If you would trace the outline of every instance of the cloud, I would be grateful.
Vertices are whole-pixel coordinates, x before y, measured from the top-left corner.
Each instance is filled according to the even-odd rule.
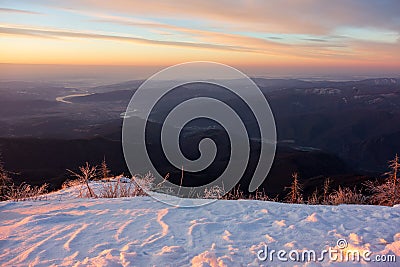
[[[142,16],[165,17],[180,19],[198,20],[203,22],[207,22],[211,25],[228,25],[233,29],[274,33],[316,34],[317,35],[328,34],[336,28],[341,26],[364,27],[372,27],[400,31],[400,21],[397,16],[400,9],[400,1],[394,0],[365,0],[361,1],[355,0],[299,0],[295,1],[289,0],[256,0],[250,1],[244,0],[230,1],[232,0],[209,1],[197,0],[175,1],[149,0],[144,1],[140,0],[69,0],[68,7],[72,6],[79,10],[94,10],[106,12],[115,12],[132,16]],[[63,3],[47,0],[49,5],[65,7]]]
[[[327,40],[326,39],[314,38],[304,38],[301,40],[316,42],[327,42]]]
[[[246,47],[230,45],[224,45],[209,43],[195,43],[189,42],[171,41],[155,40],[137,37],[126,36],[116,35],[112,35],[93,33],[76,32],[68,31],[55,30],[43,29],[21,28],[11,27],[4,27],[0,26],[0,34],[14,35],[35,37],[52,38],[58,38],[67,37],[74,38],[97,39],[117,41],[125,41],[139,43],[158,45],[163,45],[183,47],[196,48],[216,49],[232,51],[251,52],[257,52],[257,51]]]
[[[400,32],[400,21],[397,15],[400,8],[400,1],[392,0],[383,0],[379,1],[369,0],[338,0],[334,1],[322,0],[271,0],[267,1],[259,0],[241,0],[233,1],[229,0],[211,1],[189,0],[184,1],[140,0],[69,0],[68,4],[52,0],[43,0],[43,5],[86,16],[90,22],[99,23],[117,24],[137,28],[148,28],[152,32],[159,33],[163,40],[155,40],[148,38],[137,38],[130,41],[168,45],[252,52],[267,54],[295,55],[302,57],[313,57],[319,53],[334,57],[336,52],[338,57],[358,54],[351,46],[351,36],[337,37],[334,36],[346,34],[336,29],[351,29],[368,28],[373,29],[378,37],[386,32]],[[118,39],[112,35],[106,38]],[[121,36],[121,40],[127,40],[125,36]],[[360,31],[366,34],[372,31]]]
[[[43,13],[36,12],[32,11],[16,9],[8,8],[0,8],[0,13],[15,13],[26,14],[39,15],[43,15]]]
[[[210,41],[218,43],[240,43],[249,45],[253,44],[260,45],[260,44],[279,47],[288,45],[280,43],[269,41],[265,39],[261,38],[245,36],[240,34],[235,34],[209,30],[197,29],[186,27],[179,26],[163,23],[133,19],[119,16],[112,16],[106,15],[92,14],[90,15],[98,18],[90,20],[92,21],[103,23],[109,23],[127,26],[142,27],[154,29],[160,29],[167,30],[171,31],[170,34],[173,32],[192,37],[204,41]],[[167,34],[164,31],[163,34]]]
[[[268,39],[275,40],[282,40],[283,38],[282,37],[272,36],[271,37],[267,37]]]
[[[187,32],[196,36],[199,42],[191,42],[171,41],[148,39],[139,37],[107,34],[103,34],[92,32],[82,32],[43,28],[33,28],[21,25],[5,26],[0,26],[0,34],[18,36],[26,36],[40,38],[52,38],[56,39],[69,38],[92,39],[125,42],[132,42],[138,44],[144,44],[170,46],[191,48],[204,49],[212,49],[224,51],[245,52],[257,53],[274,56],[292,56],[304,58],[318,58],[322,57],[341,58],[357,55],[354,52],[346,50],[340,50],[344,45],[319,42],[310,44],[306,43],[298,44],[294,45],[274,42],[264,39],[233,34],[229,34],[184,28],[180,28],[180,31]]]
[[[175,26],[170,24],[159,23],[147,21],[140,20],[128,19],[122,17],[110,16],[106,16],[106,18],[100,19],[95,19],[89,20],[93,22],[108,23],[113,23],[128,26],[135,26],[151,28],[160,28],[174,30],[179,31],[186,30],[187,28]]]
[[[226,57],[228,61],[261,63],[269,61],[284,62],[321,62],[327,65],[328,59],[332,62],[367,62],[374,61],[394,63],[400,59],[399,44],[396,40],[400,35],[400,20],[398,14],[400,7],[400,1],[394,0],[337,0],[333,1],[323,0],[236,0],[203,1],[197,0],[173,1],[151,0],[71,0],[67,1],[41,0],[36,9],[40,11],[45,7],[46,13],[55,11],[63,17],[55,24],[48,24],[48,28],[18,25],[18,21],[9,20],[7,25],[0,25],[0,34],[41,38],[55,38],[62,39],[69,38],[92,39],[197,49],[176,54],[176,58],[208,56],[213,59]],[[2,8],[0,12],[37,14],[31,11]],[[61,24],[71,18],[71,12],[76,23],[70,26],[80,30],[66,30],[67,24]],[[212,49],[218,52],[209,53],[200,49]],[[231,51],[239,53],[219,53],[221,51]],[[32,19],[28,22],[35,26],[36,21]],[[33,4],[28,0],[19,0],[26,3]],[[252,52],[250,54],[240,52]]]

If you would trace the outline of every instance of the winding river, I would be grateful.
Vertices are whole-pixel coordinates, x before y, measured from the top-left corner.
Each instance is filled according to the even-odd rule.
[[[68,99],[74,97],[87,96],[92,94],[94,93],[81,93],[79,94],[73,94],[65,96],[58,97],[57,96],[56,101],[69,104],[70,104],[74,103],[65,99]]]

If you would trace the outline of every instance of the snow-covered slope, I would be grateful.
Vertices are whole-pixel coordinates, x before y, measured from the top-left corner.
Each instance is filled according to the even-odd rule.
[[[211,204],[195,208],[175,208],[159,202],[149,197],[110,199],[79,199],[74,196],[74,187],[48,195],[48,200],[19,202],[0,202],[0,266],[212,266],[270,266],[295,265],[292,261],[280,262],[275,257],[273,261],[260,261],[256,254],[267,245],[269,250],[295,250],[300,251],[313,249],[318,253],[324,249],[335,248],[338,239],[346,239],[349,249],[360,251],[370,250],[374,254],[390,254],[397,255],[397,265],[400,261],[400,206],[388,207],[346,205],[336,206],[317,206],[297,205],[255,201],[217,201]],[[348,265],[349,263],[332,262],[327,258],[322,262],[296,263],[300,266]],[[396,263],[377,264],[369,263],[378,266],[396,266]]]

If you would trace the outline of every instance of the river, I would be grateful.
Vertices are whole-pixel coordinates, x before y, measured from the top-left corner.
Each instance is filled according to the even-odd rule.
[[[65,96],[58,97],[57,96],[56,101],[69,104],[71,104],[74,102],[68,101],[66,99],[74,97],[85,96],[87,96],[92,94],[94,93],[81,93],[79,94],[73,94]]]

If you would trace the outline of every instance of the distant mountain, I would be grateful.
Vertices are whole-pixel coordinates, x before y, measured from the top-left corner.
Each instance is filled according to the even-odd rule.
[[[279,142],[287,147],[280,146],[280,151],[271,173],[282,180],[282,185],[275,184],[272,188],[281,188],[290,178],[290,172],[297,171],[311,189],[327,176],[337,177],[340,183],[356,183],[363,179],[363,174],[374,175],[386,171],[387,161],[400,151],[400,80],[393,78],[369,79],[358,81],[305,81],[293,79],[270,79],[254,78],[268,100],[275,117]],[[37,181],[43,177],[54,178],[54,184],[58,186],[61,180],[65,178],[65,169],[76,167],[87,161],[99,162],[103,157],[111,153],[116,172],[126,171],[121,152],[121,116],[125,111],[131,96],[143,81],[131,81],[114,85],[94,87],[86,89],[72,88],[42,83],[0,82],[0,137],[3,137],[0,148],[7,165],[13,170],[20,171],[27,177]],[[185,86],[180,93],[170,93],[152,114],[153,123],[163,123],[163,117],[176,103],[192,96],[211,95],[235,107],[239,113],[243,111],[240,101],[233,95],[206,85],[198,86]],[[87,92],[91,95],[67,98],[70,103],[56,102],[56,97],[68,96]],[[256,129],[257,125],[251,120],[251,116],[243,116],[250,130]],[[195,136],[205,129],[204,125],[198,124],[196,128]],[[298,151],[298,147],[312,147],[317,149],[312,151]],[[30,165],[29,161],[36,162],[41,161],[40,165]],[[21,151],[28,152],[24,157],[20,156]],[[217,139],[222,133],[214,133]],[[43,158],[50,161],[43,163]]]
[[[21,138],[0,138],[0,148],[6,169],[20,173],[13,176],[16,183],[24,181],[34,184],[50,183],[51,188],[59,188],[64,180],[70,176],[66,169],[75,170],[87,161],[93,164],[100,164],[105,157],[110,168],[114,174],[129,173],[124,158],[120,141],[111,140],[103,138],[96,138],[84,140],[65,140]],[[331,177],[334,183],[344,185],[352,185],[359,182],[360,176],[363,181],[371,177],[367,175],[362,175],[353,170],[337,157],[331,154],[320,151],[308,151],[297,148],[292,148],[286,145],[279,145],[274,163],[270,173],[260,189],[272,195],[282,194],[284,190],[291,182],[291,176],[292,172],[298,172],[302,182],[306,185],[304,189],[306,194],[310,193],[318,186],[322,185],[326,177]],[[185,186],[194,185],[192,181],[203,180],[213,176],[209,175],[185,175]],[[170,173],[170,181],[178,184],[181,176],[180,170],[172,170],[164,169]],[[246,192],[251,177],[245,175],[239,183],[242,190]],[[162,161],[156,155],[155,162]],[[139,167],[138,173],[144,172]],[[221,167],[217,164],[216,168]],[[224,164],[222,160],[220,164]]]
[[[100,102],[119,102],[128,103],[135,91],[134,89],[132,90],[118,90],[102,93],[94,93],[90,95],[84,96],[74,97],[70,99],[68,99],[74,103],[79,103]]]
[[[138,88],[144,81],[142,80],[134,80],[132,81],[127,81],[125,82],[108,85],[103,85],[90,88],[90,92],[99,93],[104,93],[116,91],[127,90],[134,90]]]
[[[386,167],[386,162],[393,156],[395,151],[400,151],[400,146],[395,142],[390,145],[380,147],[379,156],[374,155],[373,143],[387,136],[396,136],[400,129],[400,86],[399,79],[387,78],[343,82],[270,79],[262,79],[258,78],[253,80],[258,84],[268,100],[275,116],[279,140],[293,140],[297,145],[317,147],[341,157],[354,167],[375,171],[383,171]],[[71,99],[77,103],[117,102],[123,105],[127,105],[132,94],[133,90],[119,90],[111,92],[102,93]],[[214,96],[236,106],[235,100],[224,93],[209,89]],[[170,95],[165,103],[175,103],[182,97],[182,94]],[[184,94],[198,96],[196,89],[186,87]],[[166,104],[158,111],[161,115],[166,113],[171,108]],[[356,151],[363,151],[363,157],[358,156]],[[208,89],[202,87],[203,91]]]

